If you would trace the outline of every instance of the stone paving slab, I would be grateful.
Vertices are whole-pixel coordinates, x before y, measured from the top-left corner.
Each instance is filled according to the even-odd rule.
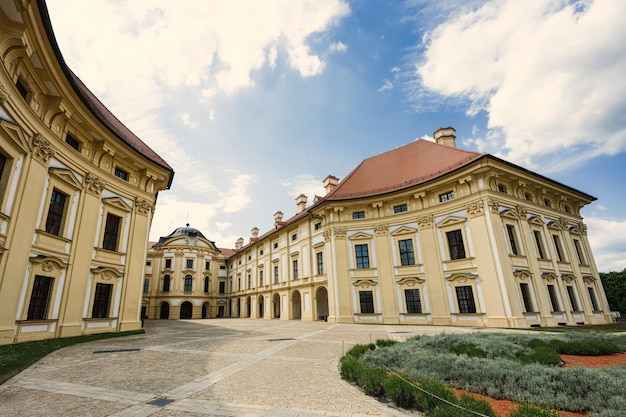
[[[404,340],[417,334],[436,334],[448,332],[492,331],[479,329],[423,326],[337,324],[321,322],[239,319],[214,319],[210,320],[169,320],[145,321],[146,334],[97,341],[68,347],[51,354],[0,387],[0,416],[129,417],[195,417],[220,416],[243,417],[274,416],[305,417],[324,416],[347,417],[419,415],[396,409],[365,395],[357,388],[341,380],[337,367],[340,356],[354,344],[374,342],[381,338]]]

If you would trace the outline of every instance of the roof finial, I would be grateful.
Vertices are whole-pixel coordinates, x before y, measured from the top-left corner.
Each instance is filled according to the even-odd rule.
[[[191,225],[188,223],[186,223],[186,227],[189,227]]]

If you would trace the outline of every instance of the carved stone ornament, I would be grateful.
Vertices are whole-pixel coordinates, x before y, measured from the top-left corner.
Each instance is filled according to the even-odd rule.
[[[418,218],[418,224],[420,229],[432,228],[433,226],[433,220],[434,222],[433,216],[426,216]]]
[[[106,271],[102,273],[102,278],[107,281],[113,279],[114,277],[113,273],[109,271]]]
[[[466,204],[466,209],[470,218],[474,218],[476,217],[483,216],[484,214],[483,204],[482,200],[477,200],[473,202],[472,202],[467,205]]]
[[[42,264],[42,270],[46,272],[49,272],[53,270],[54,268],[53,262],[47,261]]]
[[[186,244],[191,247],[195,247],[198,241],[199,240],[195,237],[192,237],[190,236],[185,239]]]
[[[150,201],[145,199],[137,198],[135,202],[137,211],[140,214],[147,215],[152,209],[153,211],[153,205]]]
[[[375,232],[376,236],[387,236],[388,230],[388,225],[386,224],[379,224],[375,226]]]
[[[338,228],[334,230],[334,234],[336,239],[344,239],[346,238],[347,230],[346,228]]]
[[[85,184],[87,192],[93,195],[98,196],[100,195],[102,191],[105,186],[105,184],[100,178],[96,176],[91,173],[87,173],[85,180]]]
[[[521,218],[526,218],[528,211],[526,207],[519,205],[518,204],[515,208],[515,210],[520,217]]]
[[[46,165],[51,157],[55,155],[55,150],[52,146],[50,142],[39,134],[37,134],[32,138],[33,152],[33,158],[42,164]]]
[[[324,241],[326,242],[330,241],[331,235],[331,231],[329,230],[325,230],[323,233]]]
[[[488,201],[488,205],[492,213],[498,214],[499,212],[500,203],[498,200],[490,199]]]

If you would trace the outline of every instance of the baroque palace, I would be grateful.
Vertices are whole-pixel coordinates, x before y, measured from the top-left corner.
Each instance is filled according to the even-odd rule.
[[[174,173],[171,167],[109,112],[66,65],[56,43],[44,1],[0,0],[0,207],[0,344],[39,339],[138,329],[142,324],[140,319],[141,293],[148,234],[158,191],[169,189]]]
[[[219,249],[198,230],[187,225],[162,238],[148,249],[142,313],[149,318],[192,318],[247,317],[261,319],[327,320],[333,322],[507,327],[514,328],[611,323],[608,306],[588,242],[580,210],[596,198],[490,155],[456,149],[456,130],[446,127],[433,133],[437,143],[422,139],[363,161],[342,181],[331,175],[324,180],[325,196],[315,198],[308,207],[306,195],[296,197],[297,213],[285,221],[282,211],[274,214],[275,228],[261,235],[254,227],[247,243],[241,237],[232,249]]]
[[[363,161],[342,181],[331,175],[324,180],[326,195],[309,200],[303,194],[296,198],[297,213],[285,220],[281,211],[274,214],[274,228],[264,233],[253,227],[248,242],[241,237],[232,249],[219,248],[194,227],[183,226],[150,245],[147,238],[158,192],[170,188],[174,173],[172,168],[107,110],[67,66],[56,43],[44,0],[0,0],[0,329],[0,344],[31,340],[138,329],[142,318],[159,319],[240,317],[356,323],[397,323],[524,328],[542,326],[611,323],[608,306],[590,248],[580,212],[594,197],[490,155],[456,149],[456,130],[446,127],[435,132],[436,143],[422,139]]]

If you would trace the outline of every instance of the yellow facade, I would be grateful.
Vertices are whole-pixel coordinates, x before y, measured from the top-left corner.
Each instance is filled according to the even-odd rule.
[[[580,209],[595,199],[591,196],[494,157],[455,149],[455,129],[447,128],[434,132],[439,143],[420,141],[367,160],[379,172],[369,172],[365,162],[341,182],[330,175],[324,182],[328,192],[307,207],[307,198],[302,195],[296,199],[298,213],[284,222],[281,211],[275,214],[275,228],[260,236],[255,227],[247,244],[241,238],[226,259],[226,296],[221,298],[228,316],[287,320],[294,319],[354,323],[416,324],[514,328],[611,323],[609,309],[589,245]],[[408,152],[427,154],[408,163],[427,164],[456,155],[460,161],[444,167],[419,178],[386,178],[381,172],[404,172],[397,159]]]
[[[0,168],[0,344],[57,337],[136,329],[140,327],[140,301],[147,239],[157,193],[169,187],[174,171],[158,156],[108,112],[64,63],[57,46],[43,1],[17,2],[1,0],[0,8]]]
[[[215,245],[204,237],[201,232],[188,226],[176,229],[171,235],[162,238],[148,250],[143,291],[142,317],[153,319],[178,319],[226,317],[226,266],[225,257]]]

